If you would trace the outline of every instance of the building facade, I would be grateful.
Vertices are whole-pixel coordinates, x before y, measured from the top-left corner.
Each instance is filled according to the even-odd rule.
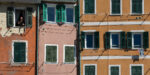
[[[39,67],[38,74],[41,75],[76,75],[77,73],[77,68],[76,63],[77,65],[76,58],[76,45],[77,31],[76,16],[75,18],[76,12],[75,13],[76,3],[78,3],[74,0],[42,0],[42,2],[40,8],[40,17],[39,36],[39,52],[38,63]]]
[[[0,39],[1,43],[0,41],[1,48],[0,46],[0,56],[2,56],[0,59],[0,74],[3,75],[35,75],[35,62],[36,55],[35,57],[36,51],[36,21],[36,14],[37,4],[40,3],[40,0],[23,0],[25,1],[19,0],[0,0]]]
[[[150,30],[150,19],[149,15],[150,11],[149,4],[150,0],[80,0],[80,24],[81,30],[80,28],[81,34],[81,75],[150,75],[149,69],[150,67],[150,52],[149,54],[150,48],[149,34]]]

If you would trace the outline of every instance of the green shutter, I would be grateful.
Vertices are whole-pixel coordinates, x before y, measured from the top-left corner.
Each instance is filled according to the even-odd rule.
[[[127,47],[128,49],[132,49],[132,32],[127,32]]]
[[[112,0],[112,14],[120,14],[120,0]]]
[[[81,48],[85,48],[85,32],[81,32]]]
[[[144,49],[149,48],[149,33],[148,32],[144,32],[143,35],[143,47]]]
[[[131,70],[132,73],[130,74],[135,75],[142,75],[142,66],[132,66],[131,68],[132,72]]]
[[[13,12],[14,14],[14,8],[12,7],[8,7],[7,10],[7,27],[13,27],[14,23],[14,17]]]
[[[62,14],[61,20],[62,18],[61,22],[65,22],[66,20],[66,10],[65,5],[61,5],[61,16]]]
[[[111,75],[119,75],[119,67],[111,67]]]
[[[125,36],[125,32],[121,32],[120,35],[120,47],[121,49],[125,49],[126,47],[126,41]]]
[[[110,49],[110,32],[106,32],[104,37],[105,49]]]
[[[56,63],[57,61],[57,46],[46,46],[46,62]]]
[[[27,27],[32,27],[32,13],[33,9],[29,7],[28,9],[27,7],[27,17],[26,15],[27,19],[26,17],[26,23]]]
[[[15,42],[14,45],[14,62],[26,62],[26,44],[23,42]]]
[[[76,5],[75,8],[75,23],[79,23],[79,19],[80,21],[79,16],[80,16],[79,11],[79,5]]]
[[[74,61],[74,55],[75,51],[74,53],[74,47],[72,47],[66,46],[65,49],[65,62],[73,63]]]
[[[43,21],[46,22],[47,20],[47,4],[43,4]]]
[[[85,9],[85,14],[88,14],[95,13],[95,0],[84,0],[85,4],[85,8],[84,11]]]
[[[99,32],[95,32],[94,35],[94,48],[99,48]]]
[[[56,22],[61,22],[61,7],[62,6],[58,5],[56,7]]]

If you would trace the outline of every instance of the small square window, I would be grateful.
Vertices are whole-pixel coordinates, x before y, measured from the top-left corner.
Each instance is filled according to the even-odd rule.
[[[142,72],[142,66],[131,66],[131,75],[143,75]]]
[[[49,7],[47,8],[48,12],[48,21],[53,21],[54,23],[55,19],[55,7]]]
[[[142,33],[133,33],[133,48],[142,48]]]
[[[84,67],[85,71],[84,69],[84,75],[96,75],[96,66],[94,65],[85,65]]]
[[[120,34],[118,33],[111,33],[111,41],[110,45],[111,43],[111,48],[119,48],[120,40]]]
[[[110,75],[120,75],[120,66],[112,65],[110,67]]]
[[[94,33],[90,32],[92,33],[86,33],[86,38],[85,41],[86,39],[85,47],[88,48],[94,48]]]

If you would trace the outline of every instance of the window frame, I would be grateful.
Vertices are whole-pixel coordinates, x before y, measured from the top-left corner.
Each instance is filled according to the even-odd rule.
[[[12,43],[12,64],[27,64],[28,62],[28,41],[26,40],[13,40]],[[24,42],[26,45],[26,52],[25,50],[26,59],[25,57],[26,61],[24,62],[14,62],[14,43],[17,42]]]
[[[83,75],[85,75],[85,67],[88,66],[95,66],[95,75],[97,75],[97,64],[83,64]]]
[[[142,68],[142,75],[144,75],[144,65],[142,64],[130,64],[130,75],[132,75],[131,71],[132,73],[132,66],[141,66]]]
[[[85,49],[95,49],[94,46],[95,45],[94,42],[95,37],[94,36],[94,32],[85,32],[85,40],[84,38],[85,43],[84,41]],[[92,34],[93,38],[93,47],[92,48],[88,48],[87,46],[87,42],[86,38],[88,34]]]
[[[112,0],[110,0],[110,15],[122,15],[122,0],[120,0],[120,14],[113,14],[112,11]]]
[[[59,55],[58,54],[59,54],[58,50],[59,50],[58,44],[45,44],[44,51],[44,60],[45,64],[58,64],[59,58],[58,60]],[[56,46],[57,47],[57,56],[56,54],[57,58],[56,63],[48,62],[46,60],[46,47],[48,46]]]
[[[120,49],[120,32],[110,32],[110,49]],[[112,34],[118,34],[119,38],[118,41],[119,39],[118,45],[119,43],[118,48],[116,47],[112,47]]]
[[[56,23],[56,4],[47,4],[47,22],[50,23]],[[53,21],[48,21],[48,7],[54,7],[55,9],[54,14],[55,12],[54,18],[55,16],[55,20]]]
[[[76,46],[74,45],[64,45],[63,48],[64,46],[63,51],[63,63],[66,64],[76,64]],[[67,46],[74,47],[74,62],[65,62],[65,50],[66,52],[65,47]]]
[[[109,65],[109,75],[111,75],[111,67],[119,67],[119,75],[121,75],[121,66],[119,65]]]
[[[144,0],[142,0],[142,13],[133,13],[132,8],[132,0],[130,0],[130,14],[133,15],[140,15],[144,14]]]
[[[142,49],[143,47],[143,32],[132,32],[132,49]],[[140,34],[141,36],[141,48],[135,48],[134,45],[134,35],[136,34]]]
[[[83,14],[96,14],[96,7],[97,5],[96,4],[97,0],[95,0],[94,4],[95,6],[94,10],[95,8],[94,13],[85,13],[85,0],[83,0]]]

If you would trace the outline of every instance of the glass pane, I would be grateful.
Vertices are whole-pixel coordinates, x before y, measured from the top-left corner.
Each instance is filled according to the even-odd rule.
[[[132,68],[132,75],[142,75],[142,66],[132,66],[131,70]]]
[[[91,66],[93,65],[89,66],[85,66],[85,75],[95,75],[95,66]]]
[[[95,11],[95,0],[84,0],[85,2],[85,13],[94,13]]]
[[[132,0],[132,13],[137,13],[141,14],[142,12],[142,0]]]
[[[141,46],[141,37],[142,39],[141,34],[134,34],[133,38],[134,36],[134,48],[141,48],[142,44]]]
[[[87,34],[86,37],[86,44],[87,48],[93,48],[93,37],[94,39],[93,34]]]
[[[66,8],[67,16],[67,22],[73,22],[73,8]]]
[[[57,62],[57,46],[46,46],[46,62],[50,62],[55,63]]]
[[[119,45],[119,35],[117,34],[112,34],[112,47],[116,47],[115,48],[117,47],[118,49]]]
[[[120,0],[112,0],[112,14],[120,14]]]
[[[119,75],[119,67],[111,67],[111,75]]]
[[[74,47],[68,46],[66,46],[65,49],[65,62],[74,62]]]
[[[48,7],[48,21],[55,21],[55,8],[53,7]]]

